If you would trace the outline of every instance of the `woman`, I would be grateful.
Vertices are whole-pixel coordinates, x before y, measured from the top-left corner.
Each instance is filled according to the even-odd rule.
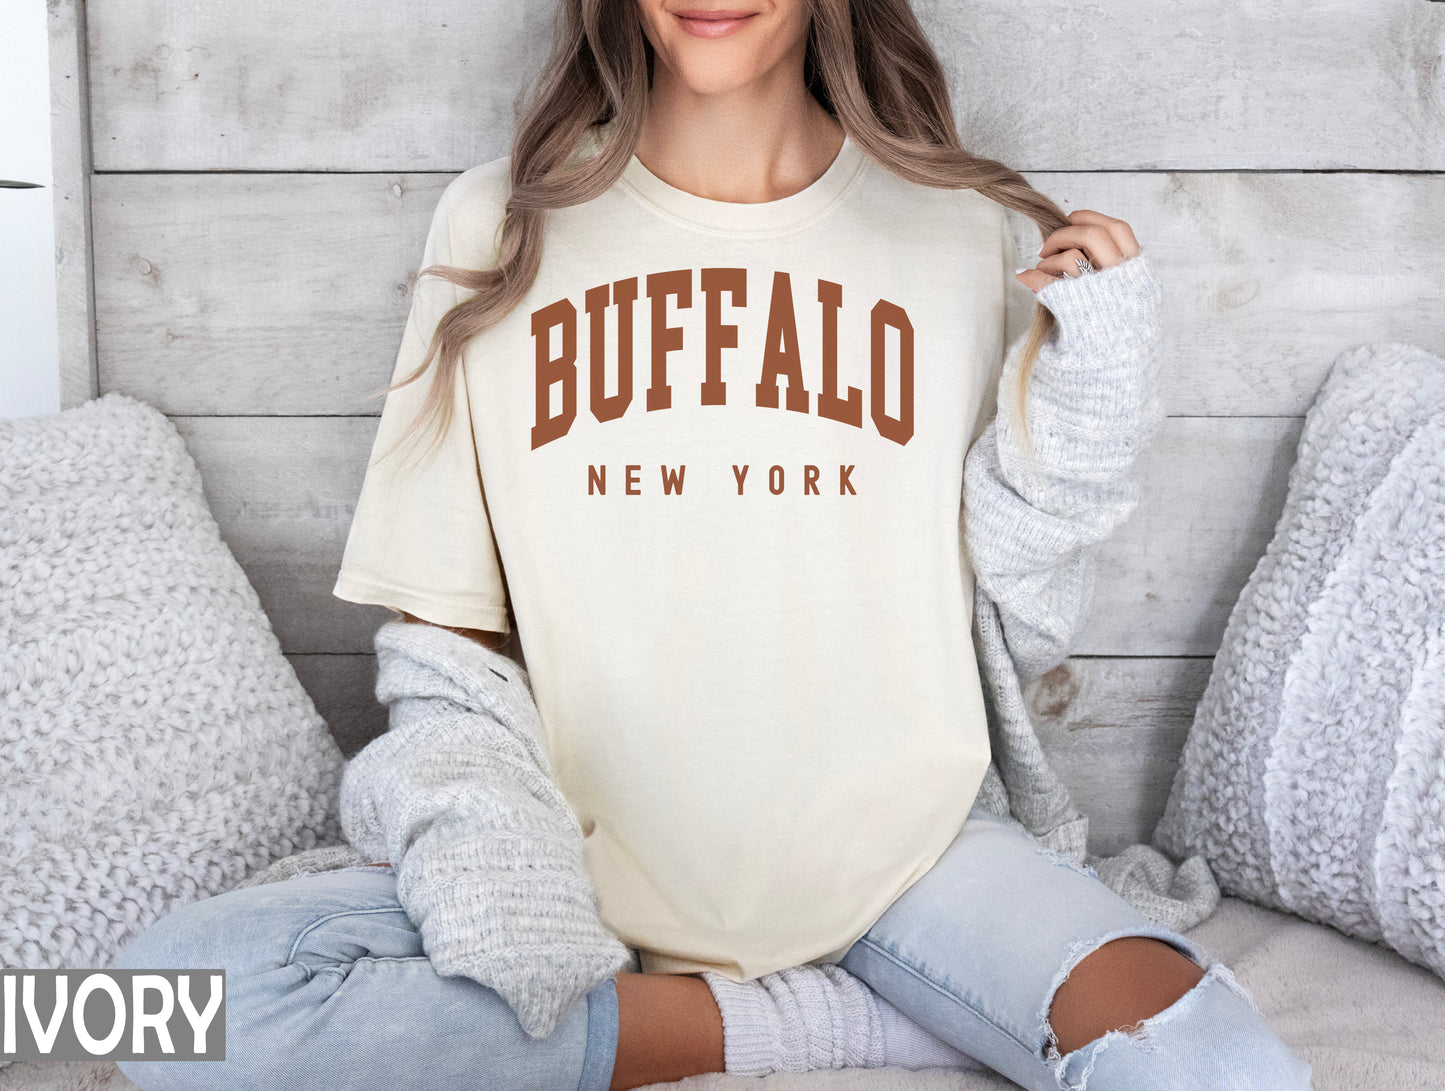
[[[1308,1087],[1308,1070],[1271,1032],[1238,984],[1183,935],[1152,925],[1088,869],[1042,852],[1020,824],[974,803],[990,761],[986,718],[970,626],[974,585],[957,522],[966,454],[1004,484],[1003,500],[978,502],[975,523],[1090,520],[1090,476],[1118,485],[1139,436],[1117,436],[1121,465],[1069,467],[1089,436],[1130,417],[1090,416],[1138,389],[1150,341],[1130,320],[1154,300],[1149,264],[1127,222],[1089,209],[1066,216],[1015,172],[960,147],[940,67],[905,0],[741,0],[725,11],[687,0],[562,0],[558,45],[507,157],[464,172],[438,203],[411,312],[335,592],[462,635],[499,657],[516,622],[557,782],[586,832],[585,857],[608,926],[639,955],[644,972],[609,975],[543,1037],[526,1036],[495,991],[429,962],[390,864],[360,866],[210,898],[173,913],[125,952],[122,964],[230,967],[229,1061],[213,1066],[122,1063],[142,1088],[270,1085],[629,1088],[716,1070],[751,1074],[848,1065],[988,1065],[1026,1088]],[[1045,237],[1037,265],[1014,273],[1006,208],[1031,216]],[[390,457],[435,425],[421,468]],[[1010,642],[1025,648],[1038,618],[1010,612]],[[1059,582],[1083,609],[1078,575],[1054,557]],[[965,517],[977,553],[989,544]]]

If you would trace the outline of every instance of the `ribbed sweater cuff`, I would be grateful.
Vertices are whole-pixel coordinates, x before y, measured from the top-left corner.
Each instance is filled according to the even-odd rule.
[[[1162,294],[1149,252],[1142,247],[1140,253],[1119,263],[1079,277],[1066,277],[1046,285],[1036,293],[1035,298],[1052,312],[1058,321],[1058,343],[1061,353],[1082,353],[1081,365],[1105,363],[1114,347],[1134,333],[1153,331]]]
[[[1027,385],[1027,410],[1031,455],[1018,432],[1011,405],[998,416],[998,454],[1003,474],[1026,498],[1061,513],[1106,502],[1108,493],[1116,490],[1141,446],[1153,435],[1163,415],[1157,388],[1159,353],[1158,287],[1144,252],[1092,274],[1048,285],[1037,294],[1055,314],[1057,329],[1041,348]],[[1020,358],[1011,356],[1001,388],[1001,399],[1018,384]],[[1052,489],[1066,481],[1074,495],[1045,501],[1041,489]]]

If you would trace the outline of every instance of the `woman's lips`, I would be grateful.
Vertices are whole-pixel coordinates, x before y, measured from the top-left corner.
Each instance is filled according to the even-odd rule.
[[[739,30],[756,13],[731,10],[719,10],[695,9],[675,13],[681,25],[689,33],[697,37],[713,39],[727,36]]]

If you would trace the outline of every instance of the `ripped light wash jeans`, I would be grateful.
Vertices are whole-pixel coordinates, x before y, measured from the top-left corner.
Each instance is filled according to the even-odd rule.
[[[493,1087],[510,1091],[608,1091],[619,1033],[615,977],[602,982],[562,1016],[551,1035],[531,1039],[499,993],[465,976],[439,976],[424,951],[419,933],[398,900],[393,867],[360,865],[231,890],[171,910],[125,946],[112,965],[118,968],[225,968],[225,1059],[220,1061],[117,1060],[117,1068],[143,1091],[447,1091]]]
[[[1271,1030],[1252,998],[1227,967],[1180,933],[1154,924],[1098,878],[1093,868],[1038,844],[1016,819],[999,817],[976,805],[958,835],[936,864],[900,897],[839,962],[921,1027],[1030,1091],[1308,1091],[1311,1071]],[[1202,979],[1173,1004],[1128,1030],[1113,1030],[1062,1056],[1046,1018],[1055,992],[1077,963],[1106,941],[1125,936],[1149,936],[1166,941],[1206,970]]]
[[[1026,1089],[1098,1091],[1292,1091],[1309,1088],[1310,1069],[1279,1041],[1230,971],[1177,932],[1156,927],[1083,866],[1040,847],[1015,820],[1003,820],[976,806],[946,853],[847,951],[840,964],[924,1028]],[[226,968],[226,1060],[218,1062],[118,1061],[120,1070],[144,1091],[365,1089],[448,1091],[491,1086],[517,1091],[607,1091],[612,1077],[619,1023],[615,978],[601,983],[564,1015],[551,1036],[530,1039],[498,993],[466,977],[437,975],[422,948],[419,934],[396,898],[394,870],[388,866],[355,866],[230,891],[173,909],[125,947],[113,964],[118,968]],[[1155,936],[1172,944],[1208,970],[1192,991],[1130,1032],[1113,1031],[1060,1057],[1045,1020],[1053,992],[1082,957],[1109,939],[1129,935]]]

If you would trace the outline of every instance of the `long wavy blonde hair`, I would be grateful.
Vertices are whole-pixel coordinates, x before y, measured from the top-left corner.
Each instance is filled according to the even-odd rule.
[[[387,454],[431,425],[433,446],[443,438],[452,421],[456,373],[469,340],[506,317],[533,285],[542,257],[545,212],[593,200],[610,188],[629,162],[641,131],[652,75],[653,49],[644,32],[636,0],[558,0],[552,51],[517,123],[509,163],[510,193],[505,205],[496,266],[484,270],[432,264],[417,274],[441,277],[472,293],[441,316],[425,357],[411,374],[374,393],[378,397],[418,380],[438,358],[429,390],[415,419]],[[869,158],[904,179],[936,188],[972,188],[1035,221],[1044,237],[1069,222],[1060,208],[1016,171],[995,160],[972,155],[961,144],[954,120],[944,71],[907,0],[808,0],[812,12],[803,72],[810,92]],[[1023,349],[1014,410],[1027,445],[1026,386],[1039,350],[1053,328],[1053,314],[1039,302]],[[611,120],[611,138],[601,151],[578,164],[571,161],[591,125]]]

